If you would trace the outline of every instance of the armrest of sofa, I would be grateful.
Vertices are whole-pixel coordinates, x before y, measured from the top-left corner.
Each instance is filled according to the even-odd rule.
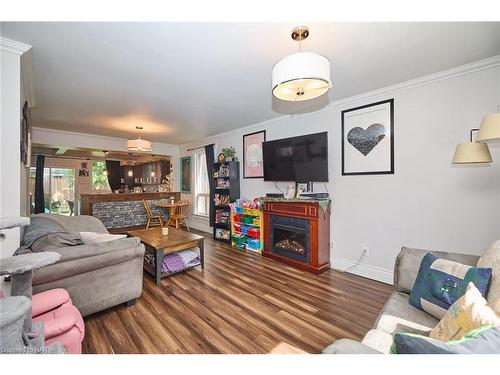
[[[428,252],[440,258],[450,260],[464,264],[474,266],[476,266],[479,256],[454,253],[410,248],[402,247],[400,252],[397,257],[394,269],[394,286],[397,291],[406,293],[410,293],[418,273],[422,259]]]
[[[360,342],[354,340],[348,339],[339,339],[325,349],[324,348],[323,354],[383,354],[375,349]]]
[[[33,280],[33,285],[37,285],[102,268],[117,264],[138,258],[142,260],[145,250],[144,245],[140,243],[140,239],[136,238],[125,238],[117,240],[89,245],[84,245],[61,248],[57,250],[61,255],[61,259],[54,264],[34,271]]]

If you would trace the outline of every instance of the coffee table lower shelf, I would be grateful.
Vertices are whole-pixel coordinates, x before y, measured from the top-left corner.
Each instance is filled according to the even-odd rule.
[[[161,272],[160,271],[160,276],[161,278],[170,276],[181,273],[194,268],[202,266],[201,261],[200,263],[195,265],[189,266],[181,270],[174,272],[169,273]],[[144,264],[143,266],[146,271],[155,278],[156,278],[156,271],[155,267],[154,267],[145,260],[144,259]]]

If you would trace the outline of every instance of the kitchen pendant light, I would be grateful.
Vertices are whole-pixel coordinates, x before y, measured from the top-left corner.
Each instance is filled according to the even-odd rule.
[[[143,152],[151,152],[151,142],[143,139],[141,139],[140,133],[143,128],[144,127],[139,126],[135,126],[138,131],[138,138],[136,139],[127,140],[127,146],[128,150],[132,151]]]
[[[331,86],[330,71],[330,62],[326,57],[314,53],[301,51],[301,41],[305,39],[309,36],[309,29],[305,26],[298,26],[292,30],[291,38],[299,43],[299,52],[287,56],[275,64],[272,70],[272,93],[276,98],[287,101],[303,101],[316,98],[326,93]]]

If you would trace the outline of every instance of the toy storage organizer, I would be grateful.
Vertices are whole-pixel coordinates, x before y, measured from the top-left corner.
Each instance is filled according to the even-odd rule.
[[[232,231],[231,242],[234,247],[256,252],[260,254],[262,252],[264,244],[263,217],[263,213],[260,209],[244,208],[236,206],[231,211],[231,225]]]
[[[214,207],[215,216],[214,218],[213,235],[214,239],[225,242],[231,243],[230,203],[234,202],[240,198],[239,163],[234,161],[214,163],[213,167],[214,191],[214,197],[211,203]]]

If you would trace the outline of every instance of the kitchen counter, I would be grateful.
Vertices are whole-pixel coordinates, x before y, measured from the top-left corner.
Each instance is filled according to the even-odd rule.
[[[166,218],[169,212],[165,209],[155,208],[155,204],[162,201],[164,202],[169,201],[173,197],[177,203],[180,199],[180,192],[160,192],[158,193],[131,193],[127,194],[123,193],[115,194],[81,194],[81,214],[94,216],[101,220],[106,228],[110,229],[139,227],[146,225],[146,213],[143,206],[143,200],[148,201],[154,214],[161,214]]]

